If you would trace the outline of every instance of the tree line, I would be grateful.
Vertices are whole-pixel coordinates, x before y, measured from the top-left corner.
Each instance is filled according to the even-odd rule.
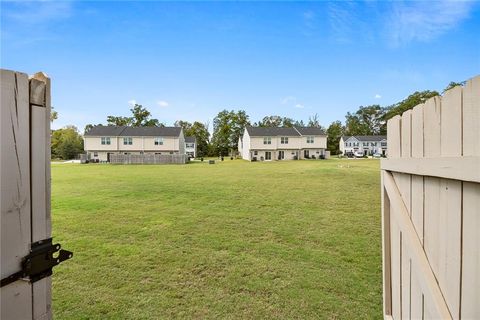
[[[423,103],[430,98],[440,94],[436,91],[425,90],[415,92],[399,102],[388,106],[373,105],[359,106],[357,111],[345,114],[345,123],[337,119],[325,128],[320,123],[318,114],[313,115],[306,121],[275,115],[266,116],[259,121],[252,123],[248,114],[243,110],[221,110],[213,120],[213,133],[210,137],[209,124],[198,121],[191,122],[177,119],[174,126],[183,128],[184,136],[195,136],[197,143],[197,153],[199,157],[214,156],[226,156],[235,152],[238,148],[239,139],[247,126],[268,127],[315,127],[322,128],[328,136],[327,141],[327,148],[333,154],[339,154],[339,138],[344,135],[386,135],[386,123],[389,119],[406,111],[419,104]],[[52,158],[71,159],[76,155],[83,152],[83,139],[77,128],[73,126],[68,126],[64,128],[52,131]],[[153,126],[162,127],[166,125],[151,116],[151,112],[139,104],[135,104],[130,110],[132,116],[107,116],[106,123],[113,126],[124,126],[143,127]],[[458,85],[463,86],[466,82],[451,82],[442,93]],[[94,125],[88,124],[83,132],[88,132]],[[55,120],[58,116],[56,111],[51,120]]]

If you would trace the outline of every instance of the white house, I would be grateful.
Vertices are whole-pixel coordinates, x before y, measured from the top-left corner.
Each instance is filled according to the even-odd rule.
[[[185,141],[182,127],[139,127],[117,126],[95,126],[85,133],[84,138],[84,149],[87,154],[87,158],[102,161],[110,161],[110,154],[142,154],[146,153],[163,154],[185,154]]]
[[[196,137],[192,136],[189,136],[185,137],[185,151],[187,155],[191,158],[196,158],[197,156],[197,148]]]
[[[383,155],[387,155],[387,136],[383,135],[372,135],[368,136],[341,136],[339,143],[339,148],[343,155],[352,155],[357,152],[366,155],[379,154]]]
[[[319,128],[301,127],[278,128],[276,127],[247,127],[239,141],[238,146],[238,150],[242,158],[246,160],[255,161],[286,160],[316,158],[325,156],[326,142],[327,137],[324,131]]]

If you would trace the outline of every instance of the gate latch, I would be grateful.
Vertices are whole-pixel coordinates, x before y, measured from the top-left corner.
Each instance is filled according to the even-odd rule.
[[[31,244],[31,249],[29,254],[22,259],[22,269],[19,271],[5,278],[1,279],[1,287],[7,285],[20,279],[27,278],[32,283],[52,275],[52,268],[64,261],[72,258],[73,254],[72,252],[62,249],[60,244],[52,245],[52,238],[48,238]],[[54,256],[58,251],[58,254],[55,258]]]

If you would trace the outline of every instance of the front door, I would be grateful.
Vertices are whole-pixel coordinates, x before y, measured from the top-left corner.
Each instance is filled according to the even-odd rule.
[[[271,152],[265,152],[265,160],[271,160]]]
[[[309,156],[309,150],[304,150],[304,158],[307,158],[308,160]]]
[[[281,160],[283,160],[285,158],[284,153],[284,151],[279,151],[278,159]]]

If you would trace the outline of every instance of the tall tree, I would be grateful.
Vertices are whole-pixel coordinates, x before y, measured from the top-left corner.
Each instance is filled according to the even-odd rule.
[[[442,92],[442,94],[451,89],[457,86],[464,86],[466,83],[466,81],[458,82],[452,82],[454,81],[450,82],[447,86]]]
[[[349,112],[347,113],[346,118],[345,133],[348,135],[369,135],[384,134],[385,123],[385,119],[384,110],[380,105],[371,105],[369,106],[360,106],[358,110],[353,114]]]
[[[83,139],[80,135],[77,128],[74,126],[70,125],[52,132],[51,143],[51,150],[52,158],[60,158],[66,160],[76,158],[74,157],[83,152]]]
[[[185,135],[189,135],[191,134],[187,134],[190,130],[192,127],[192,123],[188,122],[189,121],[177,120],[174,124],[175,127],[182,127]]]
[[[309,117],[309,120],[307,125],[308,127],[312,127],[321,128],[321,127],[318,114],[316,112],[314,115]]]
[[[187,129],[188,136],[195,136],[197,145],[197,153],[199,157],[203,157],[208,155],[209,149],[209,140],[210,134],[208,130],[208,125],[197,121],[196,121],[191,125],[191,129]]]
[[[284,117],[276,115],[271,115],[273,116],[265,116],[262,120],[255,123],[254,122],[254,126],[261,127],[288,127],[299,126],[303,126],[303,121],[297,121],[293,119],[288,117]]]
[[[385,108],[384,120],[387,120],[397,115],[399,115],[408,110],[418,105],[423,103],[432,97],[440,95],[437,91],[433,91],[425,90],[426,91],[415,92],[403,100],[399,102],[389,106]],[[386,127],[386,124],[383,125]]]
[[[51,110],[50,117],[50,121],[53,122],[53,121],[58,119],[58,112],[54,110],[54,108],[52,105]]]
[[[330,125],[327,130],[327,149],[330,150],[332,155],[336,155],[340,152],[339,145],[339,141],[341,136],[343,135],[344,129],[341,122],[339,121],[335,121],[330,124]]]
[[[214,130],[212,139],[212,143],[217,154],[222,155],[226,155],[230,152],[236,150],[238,146],[238,141],[246,126],[250,125],[249,118],[245,111],[241,110],[237,112],[233,111],[223,110],[214,118],[213,128]]]
[[[107,121],[108,125],[121,126],[146,127],[152,126],[163,127],[164,125],[157,119],[151,118],[151,113],[146,108],[139,104],[135,104],[133,108],[130,109],[132,115],[131,117],[117,116],[108,116]]]
[[[117,116],[107,116],[107,124],[110,126],[127,126],[132,125],[133,121],[133,118],[131,117]]]

